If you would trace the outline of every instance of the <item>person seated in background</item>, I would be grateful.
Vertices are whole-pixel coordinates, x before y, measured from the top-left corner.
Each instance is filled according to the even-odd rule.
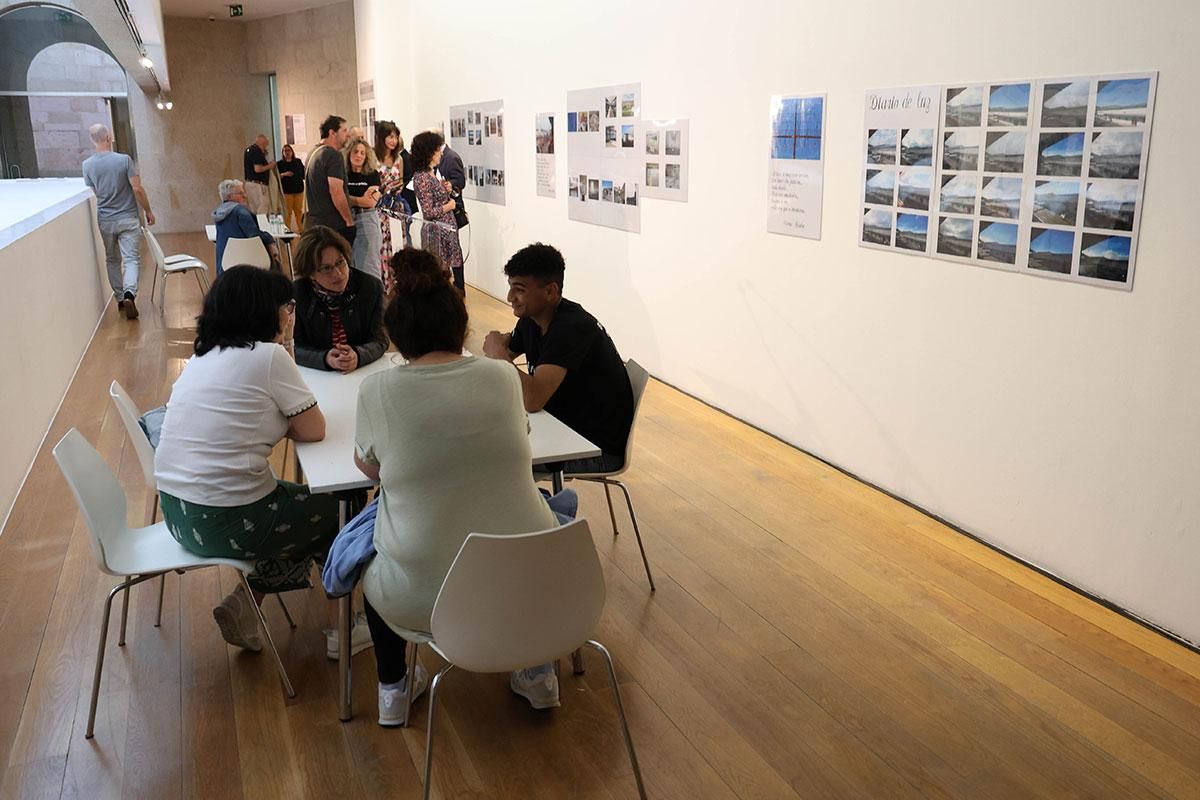
[[[294,258],[296,307],[295,324],[296,362],[301,366],[347,373],[380,359],[389,345],[383,325],[384,292],[380,280],[350,267],[351,246],[339,233],[325,226],[311,226],[298,240]]]
[[[535,243],[517,252],[503,268],[510,287],[507,298],[518,321],[512,333],[490,332],[483,343],[485,356],[510,361],[524,353],[528,364],[528,374],[520,372],[525,409],[530,412],[545,410],[599,447],[603,453],[599,457],[565,462],[561,468],[568,473],[610,472],[620,469],[624,464],[626,444],[633,420],[634,406],[632,390],[623,360],[603,326],[579,304],[562,297],[565,264],[561,253],[550,245]]]
[[[310,495],[308,487],[276,479],[267,460],[274,446],[285,437],[301,442],[323,440],[326,421],[292,357],[293,300],[292,285],[282,274],[248,266],[235,266],[216,278],[203,302],[192,356],[172,388],[155,455],[155,472],[164,520],[172,536],[187,550],[202,556],[254,560],[255,568],[248,578],[254,597],[247,597],[240,584],[212,612],[226,642],[255,652],[262,648],[256,607],[265,593],[307,588],[313,560],[323,561],[338,530],[338,501],[333,495]]]
[[[473,531],[510,535],[556,528],[557,519],[534,484],[530,468],[532,458],[519,378],[508,365],[462,354],[468,323],[464,300],[437,258],[427,251],[404,248],[391,259],[395,287],[383,319],[389,336],[408,363],[366,377],[358,396],[354,461],[364,474],[381,485],[374,531],[376,555],[364,570],[362,580],[367,620],[374,643],[379,679],[379,723],[388,726],[404,724],[406,667],[405,642],[388,625],[429,632],[433,605],[443,581],[466,537]],[[512,673],[509,686],[536,708],[559,706],[558,681],[551,664]],[[425,689],[427,675],[418,664],[413,697]]]
[[[259,228],[257,217],[248,206],[245,185],[242,181],[234,179],[220,181],[218,188],[221,204],[211,213],[216,229],[216,272],[219,277],[223,271],[222,262],[227,243],[230,238],[260,238],[270,258],[272,269],[279,270],[278,247],[273,237]]]

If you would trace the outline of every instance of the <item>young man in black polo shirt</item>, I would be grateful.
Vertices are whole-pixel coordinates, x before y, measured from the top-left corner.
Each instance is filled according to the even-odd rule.
[[[603,326],[580,305],[561,296],[565,266],[561,253],[552,246],[539,243],[525,247],[512,257],[504,268],[510,287],[507,298],[519,320],[511,334],[490,331],[484,342],[484,354],[490,357],[512,361],[517,355],[525,354],[530,372],[520,373],[526,410],[532,412],[544,409],[602,449],[601,457],[565,463],[564,472],[575,473],[614,471],[622,467],[634,411],[632,391],[623,360]]]

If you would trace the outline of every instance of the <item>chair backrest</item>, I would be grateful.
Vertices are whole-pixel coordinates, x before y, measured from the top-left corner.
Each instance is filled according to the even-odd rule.
[[[445,578],[432,612],[431,631],[439,649],[454,664],[474,672],[503,672],[546,663],[582,645],[592,635],[605,603],[605,580],[586,519],[577,520],[561,527],[537,533],[507,535],[469,534]]]
[[[632,390],[634,403],[633,419],[626,445],[624,468],[621,471],[629,467],[633,450],[633,430],[636,426],[641,403],[649,378],[649,374],[646,369],[631,358],[625,364]]]
[[[142,234],[148,245],[155,263],[160,270],[165,270],[165,254],[153,233],[146,226],[142,226]]]
[[[124,424],[128,436],[141,466],[147,487],[152,491],[157,491],[154,469],[154,452],[149,440],[139,422],[139,414],[132,400],[120,384],[115,380],[111,383],[109,392]]]
[[[266,269],[270,268],[270,257],[261,239],[257,237],[245,238],[231,238],[227,240],[223,254],[221,269],[225,270],[238,265],[249,265]]]
[[[53,449],[53,454],[82,511],[89,530],[93,554],[100,569],[109,574],[116,574],[107,564],[106,549],[117,537],[128,534],[126,519],[127,508],[125,494],[112,471],[100,455],[77,429],[72,428]]]

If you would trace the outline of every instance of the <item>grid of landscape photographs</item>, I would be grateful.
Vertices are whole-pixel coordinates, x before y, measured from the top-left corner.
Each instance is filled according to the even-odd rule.
[[[450,107],[450,145],[461,157],[467,172],[467,186],[464,193],[467,198],[505,205],[504,122],[503,101],[490,101],[478,104],[454,106]]]
[[[936,196],[937,218],[934,255],[971,261],[993,267],[1017,269],[1018,245],[1030,134],[1030,113],[1031,81],[982,85],[952,86],[943,88],[942,123]]]
[[[867,246],[890,247],[915,254],[927,254],[929,230],[931,189],[935,174],[935,140],[938,129],[925,125],[921,127],[877,128],[867,130],[866,167],[864,180],[860,243]]]
[[[943,96],[944,129],[939,143],[938,220],[935,256],[1098,285],[1131,287],[1157,74],[1148,74],[1085,77],[945,88]]]

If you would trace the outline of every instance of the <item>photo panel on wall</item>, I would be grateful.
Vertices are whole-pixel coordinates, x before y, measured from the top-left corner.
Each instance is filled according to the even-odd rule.
[[[567,91],[568,114],[567,129],[568,204],[568,219],[635,232],[640,231],[640,212],[638,199],[649,172],[643,146],[639,147],[637,139],[638,116],[640,112],[640,84],[628,84]],[[663,180],[660,167],[657,179],[661,184]]]
[[[942,88],[935,86],[919,86],[866,91],[864,125],[864,147],[862,154],[861,198],[864,205],[859,234],[859,244],[866,247],[891,248],[910,254],[928,254],[938,232],[930,214],[938,209],[935,200],[944,142],[941,132],[943,117]],[[970,95],[961,93],[958,116],[978,115]],[[953,140],[958,147],[954,159],[970,158],[968,141]]]
[[[463,160],[468,180],[463,193],[465,198],[503,205],[507,202],[503,183],[495,180],[488,181],[488,176],[502,175],[505,165],[504,141],[501,136],[503,113],[503,101],[496,100],[450,107],[450,137],[448,144]]]
[[[774,95],[770,101],[770,129],[771,135],[768,168],[768,232],[817,240],[821,238],[823,207],[823,176],[825,95]],[[874,155],[884,163],[894,165],[898,145],[895,130],[878,136]],[[884,197],[885,183],[894,182],[894,166],[875,171],[879,173],[887,172],[871,188],[871,196],[876,200]]]

